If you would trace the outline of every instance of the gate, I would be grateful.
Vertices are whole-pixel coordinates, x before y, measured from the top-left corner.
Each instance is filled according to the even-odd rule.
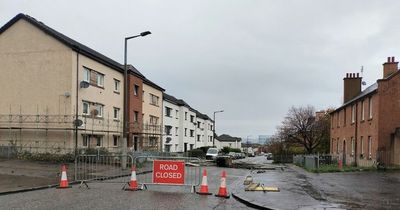
[[[121,164],[122,158],[126,156],[118,155],[78,155],[75,160],[75,181],[81,182],[80,188],[83,184],[84,185],[89,188],[87,184],[89,182],[101,181],[123,177],[127,177],[131,175],[131,168],[133,165],[133,159],[131,155],[126,155],[127,164],[124,168]],[[128,183],[128,178],[124,178],[116,181],[115,180],[111,181],[113,182],[107,181],[107,183]]]
[[[137,156],[134,160],[134,164],[136,167],[137,172],[141,174],[137,179],[139,185],[141,185],[141,189],[147,189],[147,185],[162,185],[185,186],[191,186],[191,192],[195,192],[195,188],[200,185],[201,180],[202,176],[202,169],[199,164],[201,159],[192,157],[176,157],[154,156]]]

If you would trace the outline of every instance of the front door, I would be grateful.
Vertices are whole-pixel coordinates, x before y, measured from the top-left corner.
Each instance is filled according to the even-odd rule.
[[[189,143],[184,143],[184,152],[187,152],[187,144]]]
[[[138,147],[138,137],[136,136],[135,135],[133,141],[134,151],[137,151]]]

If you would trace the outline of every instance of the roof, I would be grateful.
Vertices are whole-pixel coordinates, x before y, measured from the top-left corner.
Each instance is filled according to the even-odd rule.
[[[9,21],[4,26],[0,28],[0,35],[15,23],[21,19],[25,20],[44,32],[45,33],[51,36],[64,44],[69,47],[73,50],[109,67],[114,69],[122,73],[124,72],[124,65],[123,65],[116,61],[80,43],[57,31],[51,28],[43,23],[28,15],[20,13]],[[128,72],[133,74],[143,79],[144,83],[145,83],[161,91],[165,91],[164,89],[148,79],[142,74],[133,66],[129,65],[128,67],[129,71]]]
[[[362,98],[375,92],[378,88],[378,83],[375,83],[368,87],[364,90],[358,95],[352,99],[345,103],[341,106],[333,111],[334,112],[335,112],[356,101]]]
[[[238,137],[233,137],[227,134],[223,134],[215,138],[219,141],[222,142],[240,142],[242,139]]]
[[[201,119],[213,121],[212,119],[207,116],[207,115],[200,112],[193,108],[187,103],[183,100],[182,99],[178,99],[175,97],[166,93],[163,93],[163,100],[167,101],[178,106],[183,106],[189,108],[189,110],[190,110],[196,113],[196,117],[200,118]]]
[[[47,34],[51,36],[61,42],[75,51],[101,63],[120,72],[125,71],[121,64],[106,56],[80,43],[53,29],[41,22],[32,17],[25,14],[20,13],[9,21],[4,26],[0,28],[0,34],[1,34],[18,21],[22,19],[30,23]]]

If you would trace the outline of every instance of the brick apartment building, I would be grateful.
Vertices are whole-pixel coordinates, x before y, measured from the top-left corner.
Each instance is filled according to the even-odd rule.
[[[339,155],[345,165],[355,164],[363,166],[367,166],[375,164],[378,162],[388,165],[400,165],[400,77],[397,63],[394,57],[388,57],[387,61],[383,65],[383,77],[361,92],[362,80],[358,73],[347,73],[344,79],[344,86],[343,105],[331,112],[331,145],[330,150],[331,154]]]

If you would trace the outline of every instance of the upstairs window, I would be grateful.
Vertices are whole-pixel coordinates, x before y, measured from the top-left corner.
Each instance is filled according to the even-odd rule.
[[[201,122],[198,121],[197,124],[197,128],[201,128]]]
[[[194,116],[192,115],[190,115],[190,122],[194,123]]]
[[[190,137],[194,137],[194,130],[190,130]]]
[[[176,119],[178,119],[179,113],[178,109],[177,111],[176,109]]]
[[[82,112],[84,115],[89,115],[90,113],[89,114],[90,110],[90,106],[89,102],[85,102],[85,100],[82,105],[83,105]]]
[[[155,125],[159,124],[158,123],[158,120],[159,118],[155,116],[150,115],[150,124]]]
[[[159,97],[155,95],[151,94],[150,95],[150,104],[157,106],[158,106],[159,102]]]
[[[352,105],[351,122],[354,123],[355,123],[356,108],[356,105]]]
[[[165,107],[165,116],[170,117],[172,117],[171,113],[172,109],[168,107]]]
[[[343,124],[345,127],[346,123],[346,106],[344,109],[344,122],[343,120],[344,124]]]
[[[96,82],[97,86],[102,87],[104,87],[104,75],[100,73],[96,72]]]
[[[114,120],[119,120],[119,117],[120,109],[115,107],[114,108],[113,116]]]
[[[165,128],[165,134],[167,135],[171,135],[171,132],[172,126],[170,126],[166,125]]]
[[[116,79],[114,79],[114,91],[119,93],[120,91],[120,81]]]
[[[187,120],[187,114],[189,113],[185,112],[185,120]]]
[[[138,122],[139,111],[138,113],[138,111],[134,111],[133,120],[134,122]]]
[[[104,109],[104,105],[100,104],[96,104],[96,107],[97,113],[96,117],[103,117]]]
[[[364,99],[361,103],[361,120],[363,121],[365,118],[365,106]]]
[[[135,84],[134,86],[133,93],[135,96],[138,96],[139,92],[139,86]]]
[[[90,83],[90,69],[88,69],[84,67],[83,70],[83,81],[87,81],[86,82]]]
[[[372,109],[372,98],[370,97],[368,101],[369,113],[369,119],[372,119],[372,112],[373,114]]]

